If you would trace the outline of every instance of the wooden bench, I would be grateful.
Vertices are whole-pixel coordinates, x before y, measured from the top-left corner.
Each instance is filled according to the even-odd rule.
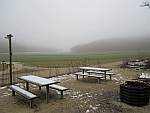
[[[98,71],[89,70],[88,72],[87,70],[87,73],[92,74],[92,73],[99,74],[104,74],[104,72]]]
[[[88,77],[93,77],[98,79],[98,83],[100,83],[100,79],[105,77],[101,75],[92,75],[94,74],[90,75],[92,74],[88,75]]]
[[[63,91],[70,90],[68,88],[54,84],[50,85],[49,84],[49,88],[54,89],[60,91],[61,95],[61,100],[63,97]]]
[[[107,77],[107,74],[110,78],[110,81],[112,79],[112,75],[116,75],[115,74],[111,72],[107,72],[106,75]]]
[[[76,75],[78,81],[78,76],[83,76],[83,80],[84,78],[84,76],[97,78],[98,79],[98,83],[100,83],[100,79],[104,77],[105,76],[99,75],[90,74],[86,73],[78,72],[73,74]]]
[[[86,72],[90,74],[92,73],[97,74],[101,74],[99,75],[105,74],[104,72],[98,71],[94,71],[90,70]],[[108,75],[110,78],[111,81],[112,75],[114,75],[114,73],[110,72],[106,72],[106,73],[106,77]]]
[[[28,91],[27,91],[24,89],[16,85],[12,85],[8,87],[12,90],[12,96],[15,96],[15,92],[22,96],[28,100],[29,100],[30,104],[30,108],[32,108],[32,100],[38,97],[34,94]]]
[[[78,80],[78,76],[82,76],[84,80],[84,77],[90,75],[88,73],[78,72],[73,74],[76,75],[76,79]]]

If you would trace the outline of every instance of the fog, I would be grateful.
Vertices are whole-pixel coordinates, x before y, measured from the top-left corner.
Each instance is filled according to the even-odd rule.
[[[51,48],[61,49],[67,51],[72,47],[79,44],[86,43],[100,39],[117,37],[121,38],[142,37],[146,37],[150,36],[150,8],[144,7],[140,7],[143,1],[144,0],[0,0],[0,38],[7,36],[5,35],[9,33],[14,34],[13,41],[21,44]]]

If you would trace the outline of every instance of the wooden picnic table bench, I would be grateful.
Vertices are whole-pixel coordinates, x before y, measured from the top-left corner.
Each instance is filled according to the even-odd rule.
[[[61,95],[61,100],[63,97],[63,91],[70,90],[67,88],[59,85],[53,84],[48,86],[50,87],[48,88],[50,88],[60,91]]]
[[[106,81],[106,72],[110,71],[111,70],[113,69],[105,68],[101,68],[89,67],[79,67],[82,71],[84,73],[87,71],[91,70],[94,71],[99,71],[104,72],[104,77]]]
[[[29,83],[39,86],[39,89],[41,89],[41,87],[46,87],[46,101],[48,104],[49,98],[49,85],[60,83],[46,78],[45,78],[33,75],[26,75],[28,76],[24,76],[18,77],[18,79],[23,80],[26,82],[26,88],[28,92],[29,88]]]
[[[78,76],[82,76],[84,80],[84,76],[88,76],[90,74],[86,73],[78,72],[73,74],[76,75],[76,77],[77,81],[79,77]]]
[[[32,108],[32,100],[38,97],[39,96],[37,96],[34,94],[16,85],[12,85],[8,87],[12,90],[12,96],[15,96],[15,93],[17,93],[22,96],[28,100],[29,100],[30,104],[30,108]]]
[[[101,71],[96,71],[90,70],[88,71],[87,72],[87,73],[91,74],[95,73],[93,74],[97,74],[104,75],[105,73]],[[106,77],[108,75],[110,78],[111,81],[112,75],[114,75],[114,73],[112,72],[106,72]]]
[[[105,77],[101,75],[99,75],[91,74],[79,72],[75,73],[74,72],[74,76],[75,74],[78,81],[78,76],[83,76],[83,80],[85,76],[89,77],[93,77],[98,79],[98,83],[100,83],[100,79]]]

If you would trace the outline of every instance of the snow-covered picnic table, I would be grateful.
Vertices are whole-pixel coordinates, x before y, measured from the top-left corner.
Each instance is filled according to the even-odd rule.
[[[146,73],[142,73],[139,77],[140,78],[144,79],[142,78],[149,79],[150,79],[150,74]]]
[[[83,74],[84,72],[89,70],[96,71],[104,72],[105,79],[106,81],[106,72],[110,71],[111,70],[113,69],[105,68],[101,68],[89,67],[80,67],[81,71],[82,69]]]
[[[139,77],[137,78],[140,80],[146,82],[150,82],[150,74],[148,73],[141,73]]]
[[[45,78],[33,75],[28,75],[26,76],[22,76],[17,78],[26,82],[26,88],[28,92],[29,88],[29,83],[36,85],[38,85],[41,90],[42,85],[43,86],[47,87],[46,88],[46,101],[48,104],[48,99],[49,95],[48,97],[49,93],[49,85],[58,83],[58,82]]]

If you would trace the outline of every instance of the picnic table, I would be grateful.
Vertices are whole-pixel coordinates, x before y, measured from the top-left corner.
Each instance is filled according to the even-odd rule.
[[[138,79],[146,82],[150,82],[150,74],[146,73],[141,73],[141,74],[138,78]]]
[[[82,71],[84,75],[85,71],[91,70],[95,71],[99,71],[104,73],[105,81],[106,79],[106,72],[110,71],[111,70],[113,69],[105,68],[101,68],[89,67],[80,67],[80,68]]]
[[[39,86],[40,90],[41,88],[42,87],[46,87],[46,101],[48,104],[49,96],[49,85],[55,84],[59,82],[57,82],[52,80],[37,76],[31,75],[26,75],[28,76],[22,76],[17,78],[26,82],[26,88],[28,92],[29,88],[29,83]]]

